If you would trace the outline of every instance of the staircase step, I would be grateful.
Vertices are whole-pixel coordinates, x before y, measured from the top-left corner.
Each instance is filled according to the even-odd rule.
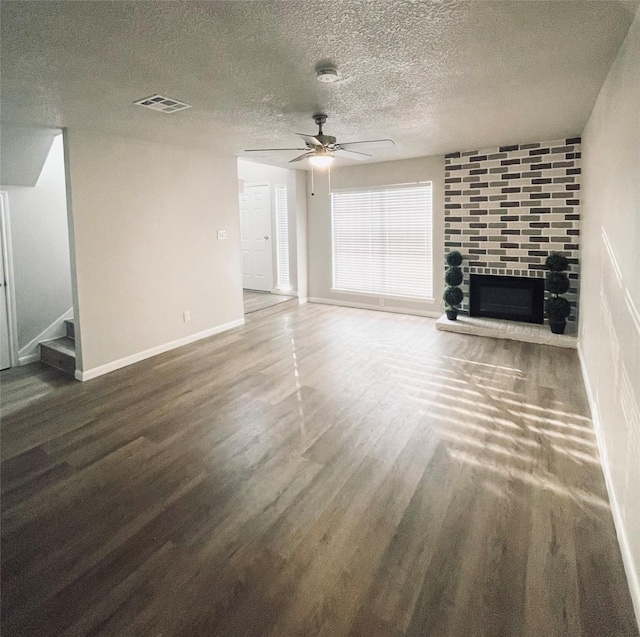
[[[40,343],[40,360],[69,374],[75,375],[75,340],[69,337],[63,337]]]
[[[75,339],[75,326],[74,319],[68,319],[64,321],[65,325],[65,328],[66,336],[72,339]]]

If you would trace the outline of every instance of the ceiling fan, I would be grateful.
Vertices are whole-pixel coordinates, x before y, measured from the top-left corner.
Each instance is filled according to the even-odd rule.
[[[336,156],[363,161],[368,159],[373,155],[354,150],[353,147],[366,150],[374,148],[388,148],[396,145],[391,139],[369,140],[344,143],[338,143],[336,137],[323,134],[323,127],[328,117],[324,114],[317,114],[312,117],[319,129],[317,135],[308,135],[297,133],[305,142],[305,148],[248,149],[244,152],[289,151],[296,150],[305,152],[288,163],[293,163],[308,158],[314,167],[326,167],[330,165]]]

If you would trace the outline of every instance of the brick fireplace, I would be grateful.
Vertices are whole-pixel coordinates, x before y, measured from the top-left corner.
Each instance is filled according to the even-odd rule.
[[[580,180],[580,137],[544,142],[504,146],[497,148],[451,153],[445,158],[445,252],[458,249],[464,256],[463,268],[464,278],[462,286],[465,296],[462,313],[469,312],[469,274],[523,277],[545,277],[544,260],[553,250],[565,254],[571,265],[569,275],[571,286],[566,296],[572,307],[569,323],[575,326],[577,319],[579,268]]]

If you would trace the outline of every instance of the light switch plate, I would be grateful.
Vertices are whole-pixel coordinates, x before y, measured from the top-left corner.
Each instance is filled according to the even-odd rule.
[[[217,236],[219,240],[226,239],[226,230],[219,230],[218,229]]]

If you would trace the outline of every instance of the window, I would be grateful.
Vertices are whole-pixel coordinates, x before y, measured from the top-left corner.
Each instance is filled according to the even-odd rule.
[[[282,289],[290,289],[289,253],[288,218],[287,185],[276,185],[275,190],[276,230],[277,283],[277,288]]]
[[[423,299],[431,299],[433,294],[432,267],[432,185],[428,183],[353,191],[337,191],[332,193],[333,257],[333,288],[337,290]]]

